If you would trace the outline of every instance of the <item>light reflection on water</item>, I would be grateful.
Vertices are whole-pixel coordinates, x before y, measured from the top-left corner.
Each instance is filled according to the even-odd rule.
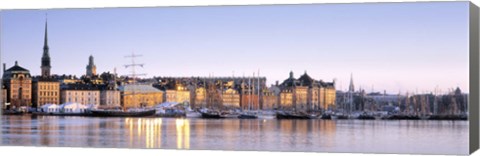
[[[156,118],[97,118],[40,116],[36,117],[26,116],[2,116],[2,131],[1,144],[6,145],[49,146],[99,147],[134,148],[200,149],[225,150],[252,150],[285,151],[341,152],[411,153],[424,154],[466,154],[468,150],[468,121],[381,121],[339,120],[335,121],[325,120],[242,120],[234,119],[214,120],[192,119]]]

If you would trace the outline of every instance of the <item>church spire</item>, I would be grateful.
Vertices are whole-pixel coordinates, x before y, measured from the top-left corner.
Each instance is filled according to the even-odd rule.
[[[48,43],[48,31],[47,33],[48,28],[47,21],[47,17],[45,20],[45,30],[44,41],[43,54],[41,60],[41,69],[42,73],[41,73],[43,77],[47,77],[50,76],[50,71],[51,67],[50,62],[49,50]]]
[[[48,35],[47,30],[48,32],[48,27],[47,23],[48,21],[47,20],[49,19],[46,19],[45,24],[45,28],[44,43],[44,49],[48,49]]]
[[[353,74],[351,74],[350,85],[349,86],[349,90],[348,91],[350,92],[354,92],[355,91],[353,81]]]

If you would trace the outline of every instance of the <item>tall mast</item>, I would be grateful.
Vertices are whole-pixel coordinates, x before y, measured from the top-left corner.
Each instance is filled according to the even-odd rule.
[[[250,112],[252,103],[253,102],[252,97],[253,96],[252,91],[253,90],[252,86],[251,82],[252,83],[250,76],[249,79],[249,92],[250,96],[249,97],[249,102],[248,109]]]
[[[261,91],[260,84],[260,79],[259,74],[260,76],[260,71],[258,68],[257,79],[257,91],[258,89],[257,94],[257,110],[261,109],[260,108],[260,89]]]
[[[138,66],[142,67],[145,65],[143,64],[138,64],[135,62],[135,58],[137,57],[141,57],[143,55],[135,55],[133,51],[131,55],[124,56],[127,58],[131,58],[131,64],[127,64],[123,66],[125,66],[125,68],[129,68],[129,66],[132,70],[130,71],[133,73],[129,75],[132,76],[133,82],[132,81],[133,86],[132,95],[132,102],[134,107],[138,107],[136,105],[136,96],[135,98],[136,90],[136,80],[137,76],[147,75],[145,74],[136,74],[135,67]]]

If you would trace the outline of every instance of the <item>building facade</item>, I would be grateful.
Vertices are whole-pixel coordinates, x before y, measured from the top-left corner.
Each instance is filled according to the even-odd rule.
[[[89,104],[100,105],[100,91],[98,87],[85,84],[67,84],[69,85],[65,85],[61,86],[61,92],[60,90],[61,96],[61,103],[70,103]]]
[[[207,92],[205,88],[204,87],[200,87],[195,89],[195,102],[194,107],[198,108],[202,107],[206,107],[207,105]]]
[[[44,79],[41,77],[34,79],[32,85],[32,105],[37,108],[42,106],[46,104],[60,104],[60,82],[50,79]]]
[[[103,106],[120,106],[121,104],[121,95],[120,91],[116,90],[101,90],[100,93],[100,105]]]
[[[269,90],[267,90],[263,92],[262,101],[262,108],[260,109],[272,110],[277,108],[277,103],[278,99],[276,94],[275,96],[275,93]]]
[[[190,94],[191,92],[189,88],[182,85],[177,85],[176,92],[177,92],[176,97],[176,102],[182,103],[187,102],[190,104],[191,102],[192,104],[191,99],[191,94]]]
[[[223,106],[229,108],[240,108],[240,95],[237,90],[233,89],[234,88],[229,88],[222,92]]]
[[[5,84],[7,92],[7,104],[10,104],[6,107],[9,108],[13,108],[13,109],[21,107],[31,106],[32,92],[31,85],[32,87],[32,81],[31,76],[28,70],[20,66],[19,66],[17,61],[15,61],[15,65],[7,70],[5,70],[5,63],[4,66],[3,83]]]
[[[280,108],[287,109],[299,110],[314,111],[331,109],[335,109],[335,101],[336,97],[335,82],[324,82],[321,80],[316,80],[311,78],[306,72],[298,78],[299,79],[294,78],[293,72],[290,72],[290,76],[283,83],[279,85],[280,91]]]
[[[177,91],[172,89],[167,89],[165,92],[165,102],[177,102]]]
[[[164,102],[164,96],[165,92],[153,87],[152,85],[144,84],[128,84],[126,85],[120,86],[122,105],[126,108],[150,107],[152,107],[163,102]]]

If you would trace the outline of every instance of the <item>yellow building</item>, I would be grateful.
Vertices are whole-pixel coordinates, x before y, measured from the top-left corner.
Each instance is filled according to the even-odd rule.
[[[85,105],[89,104],[100,105],[100,91],[97,87],[84,84],[69,84],[67,85],[63,85],[62,84],[60,94],[61,92],[61,98],[60,102],[63,103],[74,103],[85,104]]]
[[[39,107],[43,106],[45,104],[60,104],[60,82],[50,79],[46,79],[39,77],[34,80],[32,86],[33,91],[32,96],[32,101],[34,106]]]
[[[207,99],[206,89],[204,87],[200,87],[195,89],[195,107],[199,108],[200,107],[206,107],[207,105],[207,101],[206,97]]]
[[[165,102],[177,102],[177,91],[172,89],[167,89],[165,92]]]
[[[164,97],[165,92],[155,88],[151,85],[145,84],[138,84],[134,85],[132,84],[128,84],[130,85],[125,85],[120,87],[122,103],[123,106],[127,108],[148,107],[152,107],[163,102],[164,101]]]
[[[334,82],[329,83],[312,79],[306,72],[301,76],[297,79],[295,79],[292,72],[290,72],[290,77],[283,82],[279,87],[281,88],[280,98],[281,108],[288,108],[292,106],[297,110],[323,110],[335,108],[336,93],[335,86]]]
[[[295,101],[294,105],[296,110],[303,110],[307,109],[307,100],[309,99],[308,94],[308,87],[304,86],[297,86],[293,88],[294,92],[294,101]]]
[[[185,87],[182,85],[178,85],[177,87],[176,102],[182,103],[185,102],[191,103],[191,97],[190,90],[186,87]]]
[[[284,89],[286,90],[282,90],[280,94],[280,108],[285,109],[291,109],[293,108],[294,98],[292,90]]]
[[[262,109],[272,110],[273,109],[277,107],[276,104],[277,106],[277,97],[273,92],[266,90],[268,91],[263,92],[262,101],[263,102],[262,105]]]
[[[29,70],[26,69],[20,66],[19,66],[17,61],[15,61],[15,65],[7,70],[5,70],[5,64],[4,66],[3,83],[5,84],[7,91],[7,103],[10,103],[9,108],[13,108],[13,109],[25,106],[31,106],[31,101],[32,97],[31,95],[32,91],[31,88],[32,84],[32,80],[30,75]]]
[[[329,85],[325,87],[325,100],[323,104],[323,108],[327,108],[326,109],[330,108],[335,109],[336,107],[336,91],[333,85]]]
[[[240,108],[240,94],[234,89],[230,88],[222,92],[223,107],[224,106],[230,108]]]

